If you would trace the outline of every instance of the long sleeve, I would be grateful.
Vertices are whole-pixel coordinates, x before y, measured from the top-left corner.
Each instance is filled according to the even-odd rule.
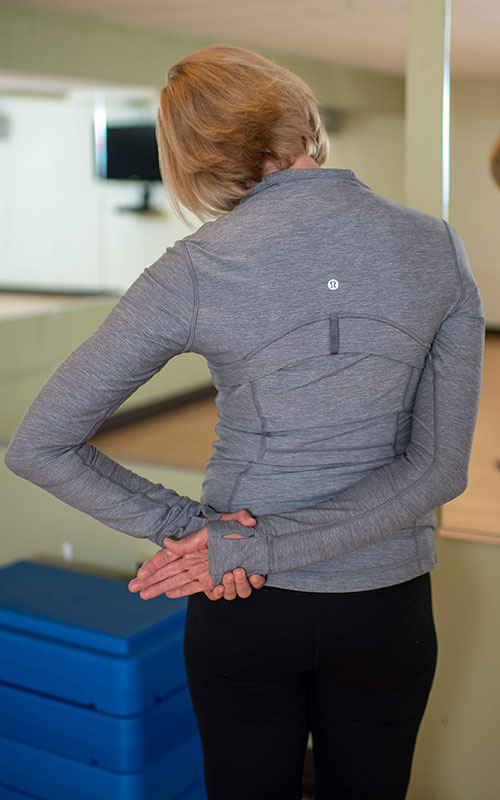
[[[179,537],[200,529],[207,523],[200,513],[215,520],[222,516],[210,508],[136,474],[105,455],[87,441],[96,433],[105,418],[112,414],[136,389],[150,379],[175,355],[187,351],[191,344],[197,301],[191,266],[182,242],[176,242],[142,273],[120,298],[99,327],[63,360],[46,381],[23,416],[9,444],[4,461],[10,470],[106,525],[135,537],[148,539],[161,546],[164,536]]]
[[[414,401],[410,442],[405,452],[321,504],[287,512],[261,515],[253,529],[231,521],[209,521],[209,566],[214,583],[220,583],[223,573],[240,565],[250,573],[267,574],[295,569],[330,559],[369,545],[410,525],[419,517],[460,495],[467,487],[469,462],[479,403],[483,361],[485,320],[481,298],[461,238],[455,229],[448,225],[457,266],[457,298],[436,333],[422,370]],[[232,531],[242,534],[245,538],[226,538]]]

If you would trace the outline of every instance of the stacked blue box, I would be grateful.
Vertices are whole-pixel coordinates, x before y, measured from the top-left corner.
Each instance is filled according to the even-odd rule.
[[[183,640],[187,598],[158,597],[146,601],[128,590],[127,582],[23,559],[0,568],[0,799],[29,797],[62,800],[206,800],[203,779],[203,757],[184,667]]]

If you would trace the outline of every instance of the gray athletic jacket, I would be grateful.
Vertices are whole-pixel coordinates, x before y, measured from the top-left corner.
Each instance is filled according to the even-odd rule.
[[[4,458],[9,469],[112,528],[162,544],[164,537],[180,538],[208,524],[210,573],[216,585],[235,566],[267,575],[266,585],[302,590],[342,592],[376,588],[408,580],[431,569],[436,563],[434,509],[465,491],[481,386],[485,321],[480,295],[459,233],[443,220],[394,202],[374,192],[349,169],[287,169],[265,175],[236,208],[174,243],[129,286],[100,326],[62,361],[44,384],[19,423]],[[207,463],[200,503],[131,472],[88,443],[105,419],[176,354],[196,352],[206,357],[217,392],[218,420],[212,454]],[[219,518],[222,514],[246,508],[259,520],[252,528]],[[245,538],[226,538],[235,530]]]

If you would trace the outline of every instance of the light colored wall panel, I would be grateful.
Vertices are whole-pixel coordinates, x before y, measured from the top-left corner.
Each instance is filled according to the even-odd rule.
[[[106,568],[124,573],[131,579],[136,573],[135,565],[137,561],[142,562],[158,551],[158,547],[146,539],[138,539],[100,523],[92,517],[62,502],[41,488],[15,475],[4,465],[5,446],[0,444],[0,495],[2,499],[2,534],[0,554],[0,563],[5,564],[21,558],[56,560],[62,559],[62,544],[67,541],[72,545],[75,562],[79,562],[87,568]],[[122,460],[123,466],[182,495],[199,500],[201,493],[202,473],[180,468],[174,469]]]
[[[36,394],[53,371],[66,356],[96,329],[116,302],[116,298],[86,303],[76,310],[69,308],[15,318],[0,320],[0,431],[0,441],[8,442],[21,418]],[[186,353],[172,358],[160,371],[144,384],[122,404],[115,414],[182,394],[211,385],[211,377],[206,360],[198,354]]]

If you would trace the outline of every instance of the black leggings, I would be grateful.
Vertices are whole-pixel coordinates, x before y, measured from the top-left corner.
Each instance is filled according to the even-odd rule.
[[[314,765],[314,800],[402,800],[406,797],[416,739],[432,684],[437,661],[437,640],[433,615],[429,572],[408,581],[376,589],[343,593],[305,592],[265,586],[245,598],[210,600],[201,592],[189,596],[184,641],[184,656],[189,688],[203,749],[205,785],[208,800],[300,800],[302,793],[302,770],[310,730],[312,734]]]

